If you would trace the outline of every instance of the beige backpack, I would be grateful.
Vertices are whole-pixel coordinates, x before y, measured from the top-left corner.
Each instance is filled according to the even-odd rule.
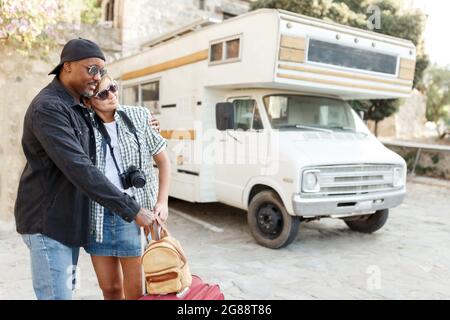
[[[192,278],[185,254],[178,240],[171,236],[165,226],[161,224],[161,230],[159,238],[154,226],[149,229],[146,233],[150,232],[152,236],[152,240],[147,245],[141,258],[141,262],[143,267],[147,291],[148,294],[162,294],[177,293],[182,291],[191,285]]]

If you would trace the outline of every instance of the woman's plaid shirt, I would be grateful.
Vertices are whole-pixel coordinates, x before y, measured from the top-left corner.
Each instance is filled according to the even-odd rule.
[[[136,200],[142,207],[153,210],[157,199],[158,189],[158,181],[154,173],[152,157],[166,148],[166,140],[158,133],[153,129],[149,123],[151,116],[149,110],[144,107],[128,106],[120,106],[116,109],[126,113],[136,128],[141,150],[142,166],[141,170],[145,173],[146,179],[146,185],[142,188],[130,188]],[[114,116],[116,122],[119,146],[123,166],[122,170],[126,170],[132,165],[139,167],[139,158],[138,145],[135,136],[129,129],[117,111]],[[91,201],[90,213],[91,215],[91,232],[95,237],[97,242],[103,242],[103,223],[104,207],[94,201]],[[107,146],[99,130],[95,128],[97,168],[104,173],[106,164],[105,159]]]

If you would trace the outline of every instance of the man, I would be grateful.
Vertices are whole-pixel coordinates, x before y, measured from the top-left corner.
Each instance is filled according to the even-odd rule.
[[[149,226],[156,217],[148,210],[140,207],[134,199],[118,190],[95,166],[95,144],[91,114],[80,102],[81,96],[92,96],[97,84],[104,73],[105,58],[99,46],[90,40],[78,38],[69,41],[62,50],[60,63],[49,73],[57,76],[33,99],[25,115],[22,143],[27,162],[19,183],[17,199],[15,205],[15,214],[17,230],[22,236],[30,251],[33,286],[38,299],[71,299],[74,282],[74,269],[77,264],[80,247],[87,243],[89,232],[89,198],[119,215],[128,222],[135,220],[139,226]],[[161,214],[161,220],[167,219],[167,211]]]

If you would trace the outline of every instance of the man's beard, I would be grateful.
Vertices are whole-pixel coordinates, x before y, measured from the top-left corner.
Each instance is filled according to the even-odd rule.
[[[93,97],[94,95],[94,93],[95,89],[92,91],[87,91],[87,90],[81,94],[81,96],[89,99]],[[94,82],[90,82],[89,84],[91,87],[91,85],[95,86],[96,89],[99,83],[97,82],[99,81],[92,81]],[[93,93],[90,93],[91,92]]]
[[[93,97],[94,96],[93,92],[92,94],[84,92],[84,93],[81,94],[82,97],[89,99]]]

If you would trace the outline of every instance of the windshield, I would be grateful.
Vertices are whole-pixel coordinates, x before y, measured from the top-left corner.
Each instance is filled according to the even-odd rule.
[[[264,103],[270,121],[273,128],[282,130],[283,129],[329,131],[329,130],[338,131],[355,131],[355,125],[350,108],[345,101],[330,98],[299,95],[284,95],[270,95],[264,97]]]

